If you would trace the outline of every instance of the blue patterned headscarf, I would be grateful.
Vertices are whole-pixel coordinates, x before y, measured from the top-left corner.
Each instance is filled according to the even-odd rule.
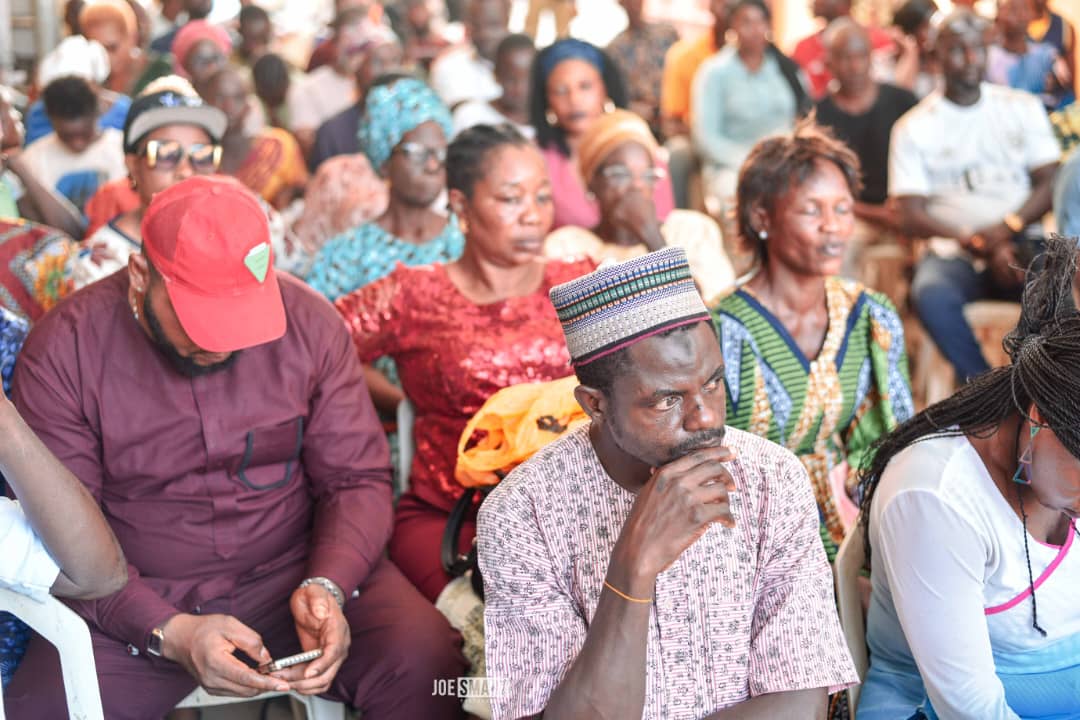
[[[593,65],[602,74],[604,70],[604,57],[601,51],[595,46],[587,42],[574,38],[565,38],[555,42],[540,54],[539,58],[541,75],[545,80],[557,66],[565,60],[574,59],[583,60]]]
[[[361,148],[376,171],[380,170],[390,157],[394,148],[400,143],[404,135],[425,122],[434,121],[441,127],[448,141],[452,134],[452,124],[450,112],[435,93],[425,83],[413,78],[403,78],[386,85],[375,86],[368,92],[358,130],[358,137]]]

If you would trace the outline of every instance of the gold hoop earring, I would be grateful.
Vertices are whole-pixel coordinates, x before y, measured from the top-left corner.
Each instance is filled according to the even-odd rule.
[[[137,183],[135,179],[133,177],[129,176],[129,185],[131,190],[133,191],[137,191],[138,189]]]
[[[553,127],[557,126],[558,122],[558,118],[554,111],[548,110],[545,114],[545,118],[548,124]]]
[[[469,225],[467,219],[463,218],[459,218],[459,228],[463,236],[464,235],[468,235],[469,229]]]

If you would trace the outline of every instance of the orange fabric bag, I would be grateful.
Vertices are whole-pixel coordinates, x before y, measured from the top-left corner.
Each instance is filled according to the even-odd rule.
[[[470,421],[460,437],[455,477],[464,487],[488,487],[497,484],[507,473],[534,453],[566,432],[589,421],[572,393],[579,383],[574,375],[554,381],[521,384],[504,388],[490,397]],[[470,445],[479,430],[484,433],[476,442]]]

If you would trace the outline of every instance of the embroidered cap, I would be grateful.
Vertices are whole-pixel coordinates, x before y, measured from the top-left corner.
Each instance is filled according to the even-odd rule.
[[[218,176],[193,176],[155,195],[144,217],[141,228],[143,251],[165,282],[167,293],[182,327],[194,343],[208,352],[230,352],[276,340],[284,335],[286,327],[285,311],[274,268],[268,220],[264,211],[250,191],[233,178]]]
[[[581,366],[653,335],[675,327],[709,320],[710,316],[694,283],[684,249],[670,247],[620,263],[602,267],[594,272],[551,289],[550,297],[561,322],[573,365]]]

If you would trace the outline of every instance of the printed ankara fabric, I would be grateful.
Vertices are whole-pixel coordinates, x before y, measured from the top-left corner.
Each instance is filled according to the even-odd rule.
[[[724,353],[727,394],[727,423],[792,449],[806,468],[818,503],[822,523],[821,534],[830,563],[845,535],[829,473],[846,460],[849,470],[845,491],[853,492],[857,472],[869,460],[868,449],[873,441],[914,414],[902,324],[889,299],[852,281],[830,276],[826,281],[826,300],[829,318],[825,341],[816,359],[806,359],[785,326],[744,287],[721,301],[712,311]]]

